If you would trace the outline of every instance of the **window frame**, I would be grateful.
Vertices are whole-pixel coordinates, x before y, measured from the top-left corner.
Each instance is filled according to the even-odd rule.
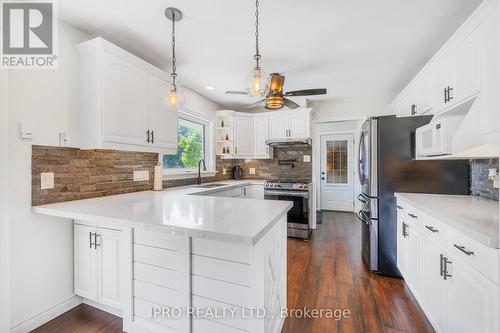
[[[215,167],[215,162],[213,126],[214,122],[204,117],[185,110],[179,110],[178,117],[180,119],[196,123],[204,126],[204,135],[205,143],[204,147],[205,157],[206,171],[201,170],[202,177],[206,177],[215,176],[216,172]],[[197,168],[163,168],[162,166],[163,180],[176,179],[196,178],[198,172]],[[163,166],[163,154],[161,161]]]

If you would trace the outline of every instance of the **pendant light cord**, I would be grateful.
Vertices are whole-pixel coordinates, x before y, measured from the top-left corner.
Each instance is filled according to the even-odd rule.
[[[176,70],[176,57],[175,48],[176,44],[175,35],[175,12],[173,13],[172,26],[172,36],[171,34],[172,39],[171,43],[172,47],[172,71],[171,75],[173,83],[173,86],[176,87],[176,75],[177,77]]]
[[[255,29],[256,45],[256,53],[254,57],[254,58],[256,61],[256,68],[259,68],[259,62],[261,57],[259,47],[259,0],[256,0],[255,5],[256,9],[255,12],[255,16],[256,22],[255,20],[255,25],[256,31]]]

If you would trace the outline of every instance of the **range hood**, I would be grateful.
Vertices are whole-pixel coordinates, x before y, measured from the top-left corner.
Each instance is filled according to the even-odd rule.
[[[285,138],[281,139],[274,139],[266,140],[265,144],[271,147],[288,147],[307,146],[311,146],[312,142],[311,138]]]

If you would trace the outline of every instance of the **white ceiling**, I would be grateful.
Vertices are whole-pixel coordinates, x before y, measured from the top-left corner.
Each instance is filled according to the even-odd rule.
[[[482,0],[261,0],[261,43],[262,65],[269,72],[277,72],[286,74],[285,91],[310,88],[328,88],[328,94],[324,99],[381,95],[393,97],[416,73],[479,4]],[[245,74],[252,68],[254,49],[254,2],[250,0],[142,0],[59,0],[60,18],[94,35],[102,36],[170,72],[170,23],[164,16],[165,8],[171,6],[179,8],[185,16],[177,25],[177,43],[178,75],[184,84],[224,106],[234,108],[254,103],[249,97],[224,95],[225,90],[243,90]],[[205,90],[205,85],[213,85],[217,88],[212,91]]]

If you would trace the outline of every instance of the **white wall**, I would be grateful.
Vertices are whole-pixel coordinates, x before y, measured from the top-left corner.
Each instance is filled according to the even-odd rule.
[[[71,132],[70,123],[71,111],[75,109],[77,58],[73,46],[90,38],[86,33],[64,22],[59,22],[59,68],[55,70],[14,70],[10,72],[8,85],[9,91],[9,114],[8,127],[9,149],[9,161],[10,255],[10,324],[14,331],[22,331],[33,323],[33,318],[40,318],[39,315],[52,311],[60,304],[73,298],[73,229],[71,220],[37,215],[31,212],[31,144],[58,146],[58,132]],[[220,109],[218,105],[186,88],[186,108],[199,114],[208,119],[215,118],[214,111]],[[33,124],[34,140],[22,140],[18,134],[17,127],[20,122]]]
[[[313,121],[319,122],[324,121],[331,121],[350,120],[366,118],[365,117],[391,114],[392,112],[390,105],[391,98],[387,96],[382,96],[378,97],[366,97],[348,98],[334,99],[323,101],[313,102]]]
[[[8,170],[9,168],[8,161],[8,76],[6,70],[0,70],[0,273],[0,332],[7,332],[10,326],[9,319],[10,308],[9,297],[9,276],[7,273],[9,270],[9,252],[10,248],[9,243],[9,238],[8,207]]]
[[[51,308],[73,296],[73,256],[72,221],[36,215],[31,212],[31,144],[50,145],[58,145],[58,132],[68,132],[69,120],[69,112],[73,107],[73,97],[75,92],[76,56],[73,45],[88,39],[88,35],[65,23],[59,22],[59,68],[55,70],[11,70],[9,74],[9,150],[10,242],[11,246],[10,275],[11,297],[10,301],[11,319],[11,326],[16,326]],[[23,140],[19,137],[17,127],[20,122],[33,124],[35,140]]]

